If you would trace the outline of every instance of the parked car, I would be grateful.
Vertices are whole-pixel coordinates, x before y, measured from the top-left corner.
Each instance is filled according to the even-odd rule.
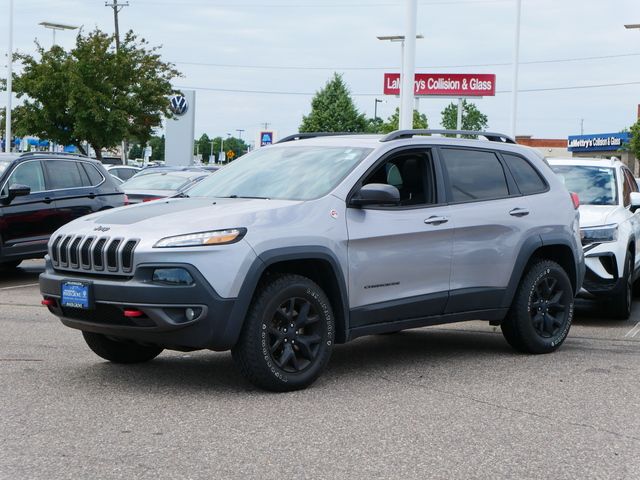
[[[46,245],[52,232],[68,222],[82,216],[125,204],[125,195],[117,186],[100,163],[83,156],[45,153],[29,153],[18,156],[3,156],[0,160],[0,266],[6,269],[15,267],[24,259],[43,257],[46,252]]]
[[[199,166],[191,165],[193,166],[149,166],[142,169],[136,176],[148,175],[150,174],[174,172],[207,172],[211,173],[212,171]]]
[[[640,276],[640,211],[640,195],[638,185],[630,170],[620,160],[574,158],[572,159],[548,159],[552,169],[560,176],[568,189],[577,193],[580,199],[580,220],[583,250],[585,254],[586,272],[582,294],[588,294],[608,303],[608,311],[614,318],[627,319],[631,314],[633,282]]]
[[[123,184],[124,182],[123,180],[118,177],[114,175],[111,175],[111,177],[114,181],[115,184],[119,186]]]
[[[537,354],[555,351],[565,340],[572,322],[575,294],[581,287],[584,271],[576,196],[570,194],[538,153],[501,134],[479,133],[489,140],[429,136],[433,131],[413,130],[381,135],[296,136],[246,154],[188,190],[189,198],[177,198],[94,215],[61,228],[50,241],[46,271],[39,277],[44,304],[68,326],[81,330],[89,347],[100,357],[119,363],[147,362],[164,350],[230,350],[241,371],[253,384],[277,392],[308,387],[325,368],[334,346],[362,336],[466,320],[485,320],[500,326],[507,341],[519,351]],[[79,237],[78,252],[64,248]],[[71,257],[85,259],[73,264]]]
[[[153,174],[137,175],[124,183],[120,186],[127,195],[131,204],[151,201],[173,196],[178,194],[186,190],[210,174],[204,171],[161,171]]]
[[[143,169],[136,167],[132,166],[120,165],[110,165],[106,167],[108,173],[121,179],[123,182],[129,180]]]

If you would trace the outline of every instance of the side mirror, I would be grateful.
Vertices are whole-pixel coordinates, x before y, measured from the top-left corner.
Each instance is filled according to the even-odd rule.
[[[631,209],[636,209],[640,207],[640,192],[631,192],[630,195]]]
[[[382,184],[376,184],[375,183],[365,185],[358,190],[352,198],[349,205],[359,207],[371,205],[397,205],[400,201],[400,194],[398,189],[392,185]]]
[[[14,184],[9,187],[7,196],[3,199],[3,203],[8,204],[17,197],[29,195],[31,192],[31,188],[28,186],[20,184]]]

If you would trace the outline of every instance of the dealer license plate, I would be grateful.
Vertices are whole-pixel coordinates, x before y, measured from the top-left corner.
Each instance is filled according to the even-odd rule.
[[[83,309],[87,309],[91,308],[90,295],[90,289],[91,285],[83,282],[73,282],[63,282],[61,286],[61,306],[65,307]]]

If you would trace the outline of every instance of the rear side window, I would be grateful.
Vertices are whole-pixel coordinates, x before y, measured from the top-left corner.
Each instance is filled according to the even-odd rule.
[[[76,188],[86,186],[86,175],[84,171],[81,172],[78,162],[72,161],[53,160],[44,162],[45,163],[49,176],[49,180],[51,184],[51,189],[57,189]]]
[[[103,177],[96,167],[90,164],[86,163],[81,163],[82,167],[86,173],[89,179],[91,186],[97,186],[103,181]]]
[[[463,149],[451,149],[447,148],[441,150],[444,161],[444,165],[448,174],[451,190],[451,201],[456,202],[474,201],[501,198],[509,195],[506,177],[501,163],[495,154],[491,152]]]
[[[526,195],[538,193],[542,192],[546,190],[546,185],[538,173],[530,163],[522,157],[510,154],[502,153],[503,157],[516,182],[521,193]]]

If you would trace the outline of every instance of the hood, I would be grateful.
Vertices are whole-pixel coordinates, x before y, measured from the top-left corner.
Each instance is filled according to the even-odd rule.
[[[249,227],[256,224],[275,221],[278,216],[282,215],[282,209],[302,202],[297,201],[252,199],[177,198],[138,204],[92,214],[74,221],[62,227],[59,232],[69,234],[95,234],[96,231],[109,232],[105,234],[111,236],[121,235],[125,237],[138,236],[146,240],[157,239],[168,236],[213,230],[240,227]]]
[[[613,222],[611,220],[612,215],[619,207],[616,205],[580,205],[579,209],[580,215],[580,226],[583,227],[599,226],[608,224]]]

